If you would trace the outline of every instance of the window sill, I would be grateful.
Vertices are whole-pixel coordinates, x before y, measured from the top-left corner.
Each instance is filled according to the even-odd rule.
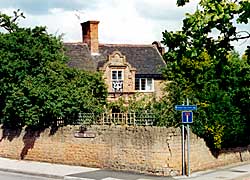
[[[152,93],[156,91],[152,90],[134,90],[137,92],[148,93]]]

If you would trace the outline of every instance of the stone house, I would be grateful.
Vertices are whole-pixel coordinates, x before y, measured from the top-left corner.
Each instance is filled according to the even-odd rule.
[[[162,53],[164,53],[164,50],[157,41],[149,45],[121,44],[99,44],[98,37],[98,21],[88,21],[81,24],[82,28],[82,42],[78,43],[63,43],[67,52],[64,53],[70,57],[69,66],[89,71],[99,71],[103,72],[103,77],[107,85],[108,91],[108,101],[116,101],[120,96],[127,98],[137,93],[141,95],[154,95],[158,98],[160,98],[162,94],[163,79],[161,69],[166,65],[162,57]]]

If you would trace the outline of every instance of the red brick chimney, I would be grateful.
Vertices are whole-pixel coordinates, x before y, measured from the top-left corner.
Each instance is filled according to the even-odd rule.
[[[82,35],[83,43],[89,44],[88,45],[92,55],[98,54],[99,52],[98,34],[98,27],[99,21],[89,21],[81,23],[82,29]]]

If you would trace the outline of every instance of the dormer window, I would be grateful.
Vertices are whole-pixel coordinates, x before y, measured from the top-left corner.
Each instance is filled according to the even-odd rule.
[[[121,70],[112,70],[112,91],[115,92],[122,92],[123,90],[123,71]]]
[[[120,81],[123,80],[123,74],[121,70],[113,70],[112,73],[112,80],[116,81]]]
[[[153,83],[153,79],[151,78],[136,78],[135,81],[135,90],[141,91],[145,91],[143,92],[147,91],[152,92],[154,89]]]

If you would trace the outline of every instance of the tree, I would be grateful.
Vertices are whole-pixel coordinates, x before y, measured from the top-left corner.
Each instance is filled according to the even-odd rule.
[[[60,37],[56,37],[47,33],[45,27],[25,28],[18,27],[17,21],[19,17],[25,17],[18,11],[14,13],[14,18],[5,14],[0,14],[0,27],[5,29],[8,33],[0,33],[0,118],[4,124],[12,127],[23,126],[34,126],[38,127],[51,125],[55,122],[57,118],[61,118],[66,119],[70,117],[75,116],[81,111],[88,112],[97,112],[101,111],[103,106],[106,102],[107,90],[100,74],[96,73],[89,73],[70,68],[65,65],[68,58],[64,55],[63,44]]]
[[[249,136],[249,127],[245,126],[249,123],[249,108],[250,103],[249,96],[250,92],[249,85],[250,66],[249,65],[249,45],[247,48],[245,58],[240,58],[237,53],[233,52],[234,48],[230,43],[233,41],[250,38],[249,32],[238,32],[234,22],[247,24],[250,17],[250,2],[242,0],[241,1],[221,0],[201,0],[197,9],[193,14],[187,14],[187,16],[183,21],[183,25],[182,30],[175,32],[163,31],[163,43],[169,48],[164,56],[167,65],[164,73],[167,80],[171,82],[167,87],[171,104],[179,104],[188,97],[192,100],[192,102],[198,104],[199,109],[196,113],[194,122],[193,131],[206,139],[212,148],[221,149],[219,148],[234,145],[242,145]],[[178,0],[177,5],[183,5],[189,0]],[[220,35],[217,37],[211,33],[214,32]]]

